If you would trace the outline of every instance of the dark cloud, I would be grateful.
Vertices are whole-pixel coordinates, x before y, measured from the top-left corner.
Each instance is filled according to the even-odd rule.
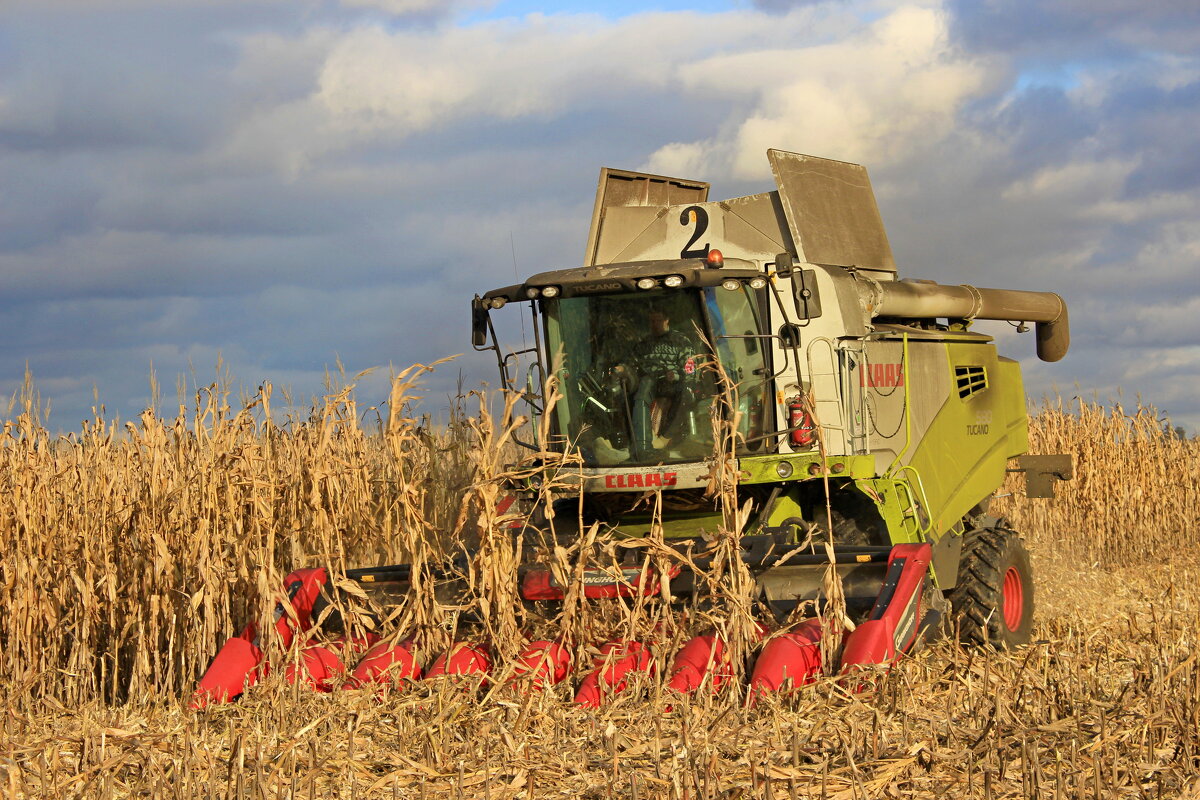
[[[0,391],[11,396],[29,365],[63,428],[88,415],[95,386],[109,410],[129,418],[149,402],[152,363],[170,409],[178,375],[189,385],[212,381],[218,357],[251,389],[267,379],[303,400],[322,391],[326,369],[382,369],[362,380],[364,404],[384,398],[387,368],[467,352],[428,380],[436,402],[455,390],[460,370],[470,387],[494,378],[494,361],[468,349],[467,299],[531,272],[575,265],[581,258],[599,166],[638,167],[668,143],[701,144],[686,176],[713,181],[715,197],[770,189],[759,144],[738,138],[748,121],[775,123],[785,139],[807,118],[833,119],[850,108],[842,128],[863,152],[819,153],[868,163],[903,276],[1060,292],[1071,302],[1075,347],[1055,366],[1034,360],[1032,340],[998,328],[1005,352],[1022,357],[1033,393],[1059,386],[1107,396],[1140,391],[1194,428],[1200,427],[1200,355],[1196,351],[1200,261],[1200,162],[1191,133],[1200,125],[1200,68],[1178,45],[1195,30],[1190,7],[1166,5],[1137,18],[1125,4],[1099,3],[1095,20],[1069,2],[1028,10],[1039,27],[1021,34],[1021,21],[998,6],[956,7],[947,43],[938,15],[906,8],[869,36],[851,24],[852,4],[840,3],[833,23],[765,15],[743,10],[715,21],[700,15],[643,15],[636,21],[510,20],[464,34],[447,21],[404,16],[408,3],[383,0],[368,7],[317,3],[136,5],[102,14],[65,3],[46,11],[25,3],[0,26],[0,318],[8,337],[0,358]],[[420,46],[429,92],[399,98],[428,104],[426,117],[390,104],[387,86],[412,76],[411,46]],[[353,83],[329,90],[329,55],[341,44],[369,41],[378,52],[343,51],[359,81],[380,69],[380,90]],[[744,145],[764,168],[758,177],[738,172],[729,153]],[[520,315],[501,319],[509,342],[521,340]],[[823,95],[821,82],[843,68],[858,70]],[[770,144],[810,152],[811,141],[798,136]],[[463,57],[465,43],[485,48],[484,66]],[[761,1],[755,7],[776,12],[811,4]],[[464,90],[462,103],[448,105],[442,87]]]
[[[1083,54],[1116,56],[1140,50],[1150,43],[1158,49],[1190,55],[1200,38],[1200,7],[1192,0],[1156,0],[1152,2],[1137,0],[1016,0],[1012,2],[978,2],[974,0],[953,0],[949,5],[955,20],[955,33],[969,47],[1012,54],[1039,55],[1044,64],[1067,62]]]

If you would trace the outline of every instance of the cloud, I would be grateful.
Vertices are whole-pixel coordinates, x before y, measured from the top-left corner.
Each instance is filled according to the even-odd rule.
[[[950,5],[956,22],[955,33],[971,47],[1013,53],[1030,53],[1057,45],[1054,58],[1065,61],[1077,58],[1081,52],[1105,52],[1112,54],[1150,47],[1184,53],[1193,53],[1200,42],[1200,8],[1190,0],[1158,0],[1148,3],[1137,0],[1021,0],[999,3],[981,3],[970,0],[953,0]]]
[[[781,20],[754,13],[730,11],[722,14],[648,13],[613,21],[591,14],[530,15],[524,18],[487,21],[467,26],[443,25],[433,30],[364,25],[330,35],[314,90],[309,97],[256,114],[247,141],[276,140],[299,168],[324,155],[386,141],[398,141],[468,123],[552,122],[586,109],[612,114],[608,123],[620,121],[645,104],[671,108],[693,97],[673,95],[695,84],[695,75],[712,69],[705,63],[714,55],[757,51],[766,36],[813,42],[833,37],[849,23],[844,12],[791,13]],[[680,123],[698,114],[695,108]]]
[[[767,177],[764,153],[770,147],[794,149],[840,159],[872,163],[897,161],[917,150],[934,148],[955,126],[959,109],[995,79],[994,70],[984,61],[958,52],[948,38],[946,16],[934,9],[902,6],[873,24],[834,43],[712,57],[690,68],[683,80],[691,97],[737,94],[754,98],[754,105],[712,139],[668,144],[649,157],[648,168],[670,174],[693,171],[703,163],[714,163],[742,179]]]
[[[751,0],[754,7],[770,13],[785,13],[797,8],[809,6],[816,6],[829,0]]]
[[[1025,11],[1045,26],[1021,33],[1022,20],[996,4],[764,1],[722,13],[656,12],[604,16],[567,11],[471,22],[466,5],[394,0],[149,4],[128,0],[89,11],[65,1],[20,5],[0,26],[0,317],[9,338],[0,360],[0,391],[12,393],[28,360],[67,424],[90,409],[92,388],[127,418],[149,400],[147,373],[152,360],[169,395],[176,375],[209,374],[218,354],[248,383],[290,384],[301,398],[321,391],[324,369],[340,356],[349,370],[429,360],[464,348],[468,297],[533,272],[576,265],[581,255],[599,166],[635,167],[713,181],[715,198],[771,189],[763,150],[774,146],[867,164],[903,277],[1060,292],[1071,305],[1074,345],[1068,359],[1050,366],[1033,360],[1031,341],[1000,328],[1002,351],[1022,358],[1031,392],[1078,383],[1085,393],[1141,392],[1195,430],[1200,428],[1200,330],[1200,162],[1190,133],[1200,127],[1200,61],[1185,44],[1198,30],[1188,6],[1166,3],[1137,14],[1130,4],[1057,2]],[[488,357],[470,353],[432,379],[432,396],[452,391],[461,367],[470,385],[495,373]],[[520,316],[498,319],[519,343]],[[381,393],[382,377],[365,379],[366,392]]]
[[[339,0],[342,6],[349,8],[362,8],[376,10],[399,17],[416,17],[433,19],[446,16],[458,10],[479,7],[486,7],[494,4],[488,0]]]

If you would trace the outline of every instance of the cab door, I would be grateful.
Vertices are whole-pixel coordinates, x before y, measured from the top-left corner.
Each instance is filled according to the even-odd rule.
[[[740,436],[738,450],[757,451],[763,447],[771,401],[770,372],[768,361],[768,340],[761,334],[767,328],[757,292],[745,284],[734,290],[718,287],[705,289],[705,305],[717,357],[731,385],[731,400],[737,413],[737,431]]]

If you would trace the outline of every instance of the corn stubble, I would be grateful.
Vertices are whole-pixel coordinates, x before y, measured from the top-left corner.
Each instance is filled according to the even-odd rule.
[[[723,631],[735,652],[749,652],[752,634],[748,581],[731,549],[744,516],[727,470],[714,470],[713,487],[725,510],[725,525],[695,545],[717,552],[715,573],[700,577],[712,602],[683,625],[657,601],[596,604],[570,593],[555,619],[534,618],[519,607],[514,567],[532,546],[561,575],[620,556],[620,545],[593,531],[569,548],[517,542],[494,505],[511,470],[545,473],[541,491],[567,497],[572,460],[543,454],[539,465],[511,445],[521,423],[510,404],[494,419],[481,395],[460,397],[448,423],[435,425],[412,412],[423,366],[396,375],[386,414],[358,407],[351,386],[333,390],[304,414],[273,412],[271,386],[238,403],[219,383],[202,389],[171,419],[149,412],[117,429],[98,414],[76,433],[56,439],[42,426],[33,390],[3,429],[0,483],[0,796],[18,798],[462,798],[567,797],[622,798],[1190,797],[1200,768],[1200,554],[1195,539],[1200,507],[1196,476],[1200,445],[1169,436],[1153,410],[1047,403],[1031,417],[1033,452],[1075,453],[1077,477],[1052,501],[1026,501],[1014,483],[996,505],[1026,536],[1035,558],[1039,611],[1034,644],[1010,654],[964,648],[951,639],[926,648],[854,695],[831,679],[746,709],[741,681],[716,696],[667,697],[658,679],[594,712],[571,707],[566,684],[541,694],[502,687],[426,686],[380,699],[372,691],[309,692],[272,675],[237,703],[197,713],[184,709],[187,695],[221,643],[251,618],[267,623],[282,575],[297,567],[413,563],[417,591],[383,615],[382,635],[418,633],[424,658],[451,641],[466,610],[476,616],[502,656],[517,651],[521,632],[565,634],[580,662],[603,637],[658,634],[660,661],[696,626]],[[474,555],[464,567],[472,591],[455,606],[434,597],[429,566],[468,547]],[[350,586],[340,601],[351,629],[376,625]],[[647,569],[665,570],[673,556],[654,533],[641,546]]]

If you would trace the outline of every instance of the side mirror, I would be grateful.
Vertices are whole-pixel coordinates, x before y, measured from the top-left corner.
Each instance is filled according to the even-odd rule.
[[[822,311],[815,270],[799,270],[792,273],[793,294],[799,319],[813,319],[821,316]]]
[[[778,254],[775,259],[776,275],[783,278],[791,276],[794,269],[794,258],[790,252],[784,252]]]
[[[472,345],[477,348],[484,348],[488,345],[489,322],[489,314],[488,307],[484,300],[477,295],[472,301]]]

